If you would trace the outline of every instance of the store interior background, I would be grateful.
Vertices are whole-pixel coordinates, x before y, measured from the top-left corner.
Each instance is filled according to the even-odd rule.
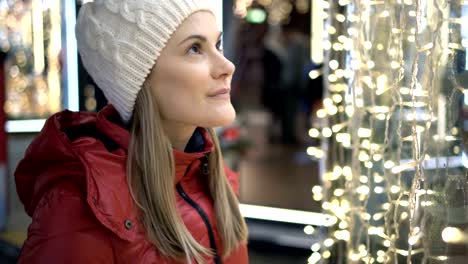
[[[319,232],[327,217],[321,213],[320,203],[311,199],[311,187],[319,184],[318,161],[310,158],[306,151],[312,140],[307,135],[313,103],[319,104],[322,89],[321,82],[312,82],[299,63],[306,67],[309,61],[310,17],[310,1],[237,1],[222,1],[223,9],[224,52],[236,65],[237,70],[232,85],[232,99],[238,113],[238,118],[232,126],[219,129],[227,163],[241,173],[240,199],[246,213],[250,229],[250,253],[251,263],[306,263],[310,255],[310,245],[323,238],[323,232]],[[81,111],[99,111],[107,102],[85,70],[76,56],[69,24],[75,22],[63,20],[63,13],[67,18],[82,5],[79,0],[75,6],[70,6],[74,1],[34,1],[0,1],[0,28],[10,30],[9,40],[0,38],[5,57],[4,64],[6,74],[10,74],[6,81],[5,106],[8,124],[7,143],[7,155],[6,196],[1,200],[6,206],[0,217],[1,230],[0,241],[0,263],[13,263],[25,238],[30,219],[24,212],[15,190],[13,171],[45,118],[64,108],[77,108]],[[279,83],[280,63],[288,58],[288,41],[282,31],[289,31],[300,45],[300,54],[289,63],[298,64],[289,78],[306,77],[301,80],[301,88],[291,94],[278,94],[279,87],[271,87]],[[277,109],[282,105],[281,96],[290,96],[289,109]],[[77,100],[70,99],[69,87],[77,86],[79,94]],[[318,231],[313,235],[304,234],[306,225],[310,229],[313,225]],[[308,94],[314,101],[305,99],[305,87],[313,88]],[[36,120],[25,127],[21,125],[20,120]],[[269,207],[291,211],[268,211]],[[78,71],[77,80],[69,71]],[[259,215],[255,211],[260,209],[268,210]],[[265,91],[267,85],[275,91]],[[285,29],[281,24],[288,24],[289,28]],[[294,213],[302,214],[298,220]],[[37,62],[40,55],[42,62]]]

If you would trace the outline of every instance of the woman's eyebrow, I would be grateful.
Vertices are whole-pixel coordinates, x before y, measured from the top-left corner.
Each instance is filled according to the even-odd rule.
[[[202,42],[207,42],[208,40],[206,36],[202,35],[194,34],[196,35],[192,35],[186,38],[178,44],[181,45],[187,41],[192,39],[196,39]],[[218,40],[222,37],[223,33],[224,32],[220,32],[218,38],[217,38]]]

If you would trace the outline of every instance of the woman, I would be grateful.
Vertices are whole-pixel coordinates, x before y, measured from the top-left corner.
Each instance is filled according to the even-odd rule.
[[[76,29],[79,52],[85,67],[111,103],[97,114],[64,111],[49,118],[40,134],[30,146],[15,173],[18,194],[32,220],[18,263],[225,263],[240,264],[248,262],[246,245],[247,233],[245,222],[240,214],[236,195],[238,191],[237,176],[223,165],[220,149],[213,127],[227,125],[235,119],[235,112],[230,102],[229,89],[234,67],[222,54],[221,39],[211,1],[200,0],[150,1],[96,0],[83,6],[78,17]]]

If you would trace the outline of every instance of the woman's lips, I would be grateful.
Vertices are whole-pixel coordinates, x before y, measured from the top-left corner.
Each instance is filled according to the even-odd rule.
[[[230,96],[230,89],[228,88],[223,88],[221,89],[220,89],[208,94],[208,97],[213,98],[229,98]]]

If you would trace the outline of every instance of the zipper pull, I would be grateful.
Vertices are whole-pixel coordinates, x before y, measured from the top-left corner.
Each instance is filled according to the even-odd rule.
[[[209,175],[208,159],[208,155],[205,155],[202,162],[203,162],[202,167],[202,173],[205,175]]]

